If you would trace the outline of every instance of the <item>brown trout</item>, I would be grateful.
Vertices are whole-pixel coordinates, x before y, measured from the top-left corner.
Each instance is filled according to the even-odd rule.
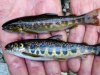
[[[59,16],[52,14],[46,14],[35,16],[29,16],[17,18],[9,21],[3,24],[2,29],[9,32],[24,33],[45,33],[53,31],[57,31],[71,28],[76,26],[80,24],[84,24],[85,25],[90,24],[95,25],[93,24],[98,25],[100,25],[100,21],[99,23],[100,20],[97,18],[98,14],[98,10],[97,10],[90,12],[90,13],[79,16]]]
[[[88,54],[92,54],[99,55],[100,53],[100,44],[96,45],[89,45],[77,43],[68,43],[63,41],[52,39],[29,39],[25,40],[17,41],[7,44],[5,48],[7,49],[6,51],[11,54],[24,58],[26,58],[32,60],[40,61],[53,60],[65,60],[71,58],[77,57],[81,57],[86,55]]]

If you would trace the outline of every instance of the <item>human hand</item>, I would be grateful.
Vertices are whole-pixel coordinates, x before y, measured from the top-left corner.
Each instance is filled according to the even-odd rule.
[[[99,63],[100,65],[100,57],[94,57],[93,55],[89,55],[86,59],[81,61],[79,58],[71,59],[66,62],[67,61],[61,62],[54,61],[44,62],[45,63],[40,62],[32,61],[24,59],[5,53],[4,46],[8,43],[17,40],[24,39],[35,38],[36,34],[28,35],[28,34],[23,35],[10,33],[4,31],[0,29],[0,43],[1,43],[4,54],[4,56],[7,62],[11,75],[45,75],[45,74],[50,75],[60,75],[61,70],[62,71],[66,71],[70,70],[74,72],[78,72],[79,74],[80,75],[91,75],[91,69],[93,75],[99,75],[100,68]],[[12,0],[9,0],[8,2],[12,3],[8,5],[9,7],[8,9],[12,12],[9,12],[5,11],[5,12],[1,18],[1,24],[2,24],[6,21],[13,18],[21,16],[32,15],[36,15],[44,13],[56,13],[60,15],[62,14],[61,12],[60,1],[58,0],[44,0],[46,1],[40,0],[35,0],[37,1],[32,0],[28,1],[22,0],[16,0],[12,2]],[[38,37],[41,38],[47,38],[51,36],[52,35],[60,34],[64,36],[63,37],[62,40],[66,41],[75,42],[82,43],[80,42],[85,42],[89,44],[96,44],[98,39],[97,27],[96,26],[92,26],[90,25],[85,27],[82,25],[79,26],[71,30],[69,35],[67,35],[65,31],[53,32],[50,35],[49,33],[45,34],[38,34]],[[88,12],[92,10],[100,7],[99,5],[97,0],[93,3],[96,3],[96,1],[98,5],[95,6],[95,8],[92,8],[95,4],[88,5],[89,0],[85,0],[84,2],[76,0],[71,0],[72,3],[71,3],[73,10],[74,13],[78,15]],[[79,7],[78,5],[80,5],[80,9]],[[89,8],[91,5],[91,9]],[[3,3],[6,3],[8,1],[5,2]],[[89,33],[92,32],[92,34]],[[16,3],[15,5],[13,4]],[[12,6],[10,6],[11,4]],[[94,64],[93,62],[94,60]],[[77,4],[78,3],[80,4]],[[21,5],[22,4],[24,5]],[[13,10],[12,8],[13,7]],[[4,9],[3,10],[4,12]],[[86,29],[86,32],[85,30]],[[97,61],[99,62],[96,62]]]

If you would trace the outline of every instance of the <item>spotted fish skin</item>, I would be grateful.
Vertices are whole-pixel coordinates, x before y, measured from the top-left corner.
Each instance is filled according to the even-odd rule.
[[[29,16],[17,18],[9,21],[3,24],[2,29],[9,32],[24,33],[45,33],[53,31],[57,31],[71,28],[76,26],[77,25],[82,24],[86,25],[84,24],[95,24],[100,25],[99,20],[97,17],[98,13],[98,11],[96,10],[91,12],[90,13],[79,16],[64,16],[50,15],[46,14],[35,16]]]
[[[34,58],[34,55],[42,57],[46,57],[58,59],[66,59],[75,57],[80,56],[87,54],[99,54],[100,52],[100,46],[98,45],[89,45],[74,43],[67,43],[62,41],[50,39],[49,40],[47,39],[29,39],[31,40],[26,40],[18,41],[11,43],[6,46],[7,51],[9,51],[13,53],[13,52],[18,53],[18,52],[21,53],[26,52],[27,54],[31,54],[30,58],[32,55],[32,53]]]

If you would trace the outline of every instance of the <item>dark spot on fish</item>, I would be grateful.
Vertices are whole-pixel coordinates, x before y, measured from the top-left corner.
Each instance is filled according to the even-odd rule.
[[[55,23],[58,25],[61,23],[57,22]]]
[[[76,53],[76,49],[72,49],[71,51],[72,53]]]
[[[48,55],[52,55],[52,51],[47,52],[50,54]]]
[[[59,56],[60,52],[61,51],[56,51],[56,55],[57,53]]]
[[[42,48],[46,46],[44,44],[40,44],[40,48],[41,46]]]
[[[41,50],[41,54],[44,54],[45,51],[43,50]]]
[[[66,55],[67,54],[67,50],[62,52],[64,53],[62,54]]]
[[[39,55],[39,51],[36,51],[36,54]]]
[[[80,48],[81,53],[84,53],[85,51],[85,46],[81,47]]]
[[[98,50],[97,47],[93,47],[93,50]]]
[[[31,44],[30,47],[30,49],[34,49],[35,45],[34,47],[34,44]]]
[[[92,46],[88,46],[88,50],[92,50],[94,48]]]
[[[32,48],[31,53],[34,53],[36,51],[33,49]]]

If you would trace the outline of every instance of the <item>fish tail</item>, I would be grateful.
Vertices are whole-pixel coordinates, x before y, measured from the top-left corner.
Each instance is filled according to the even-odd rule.
[[[98,15],[100,11],[100,9],[96,9],[96,10],[89,12],[91,13],[86,14],[85,21],[87,23],[96,25],[100,25],[100,18],[99,20]]]

